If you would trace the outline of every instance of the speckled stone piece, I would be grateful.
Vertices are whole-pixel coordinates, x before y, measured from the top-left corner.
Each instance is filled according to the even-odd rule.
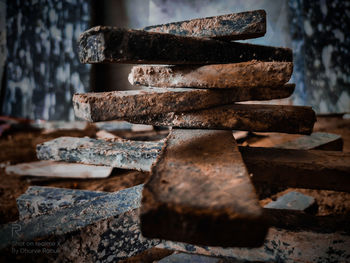
[[[231,131],[180,129],[173,129],[168,136],[161,154],[152,168],[150,180],[144,186],[140,216],[142,234],[149,238],[159,238],[196,244],[223,246],[255,247],[262,244],[267,231],[267,226],[264,222],[261,211],[254,188],[250,181],[248,173],[239,152]]]
[[[181,128],[208,129],[216,129],[243,130],[261,132],[272,132],[293,133],[308,134],[312,133],[313,126],[316,119],[315,113],[310,107],[298,106],[270,105],[265,105],[234,104],[230,105],[225,105],[202,110],[178,113],[170,113],[155,115],[128,117],[127,120],[133,123],[146,124],[158,126],[171,126]]]
[[[141,30],[130,30],[112,27],[97,26],[86,31],[79,37],[79,58],[82,63],[117,63],[140,64],[216,64],[249,61],[254,59],[264,61],[292,61],[292,53],[291,49],[285,48],[280,48],[233,42],[225,42],[211,39],[179,36],[163,33],[148,32]]]
[[[72,162],[108,166],[126,169],[133,169],[143,171],[148,171],[160,152],[163,143],[162,141],[156,142],[128,141],[130,140],[109,141],[99,140],[88,138],[62,137],[37,145],[37,157],[41,160],[50,160]]]
[[[162,259],[157,262],[162,263],[231,263],[229,262],[234,263],[233,261],[228,261],[221,258],[218,258],[200,255],[193,254],[179,253],[175,253]]]
[[[175,87],[180,88],[184,87],[203,88],[240,88],[265,87],[272,87],[281,86],[289,81],[293,70],[293,62],[269,62],[251,61],[231,64],[222,64],[198,66],[160,66],[142,65],[133,67],[129,76],[129,82],[134,85],[140,85],[162,87]],[[267,89],[266,93],[270,92]]]
[[[150,88],[146,87],[141,90],[115,91],[109,92],[95,93],[75,94],[73,98],[73,103],[76,116],[87,121],[102,121],[120,119],[128,117],[152,114],[158,114],[170,112],[179,112],[206,108],[214,106],[232,103],[237,101],[260,100],[264,100],[288,97],[292,94],[294,88],[293,84],[276,87],[252,87],[218,90],[196,89],[172,88]]]
[[[20,249],[22,242],[37,240],[44,241],[53,242],[57,245],[58,253],[44,255],[52,258],[60,262],[64,261],[73,262],[98,262],[117,261],[134,255],[159,243],[157,240],[149,240],[142,237],[137,227],[135,229],[135,222],[138,222],[138,209],[140,205],[140,200],[142,185],[112,193],[106,196],[97,197],[89,202],[83,203],[79,205],[63,208],[28,220],[20,221],[8,224],[0,228],[0,249]],[[19,230],[18,234],[12,234],[14,227]],[[14,244],[20,244],[17,246],[10,247]]]
[[[266,14],[265,10],[255,10],[253,11],[243,12],[211,17],[202,18],[170,23],[166,24],[149,26],[144,28],[145,31],[167,33],[183,36],[202,37],[208,37],[223,40],[240,40],[260,37],[265,35],[266,31]]]
[[[16,200],[19,213],[19,219],[22,220],[48,213],[57,210],[70,206],[79,206],[84,203],[91,201],[97,197],[103,196],[109,193],[104,192],[81,190],[69,189],[50,187],[30,186],[25,193],[18,197]]]
[[[289,149],[310,150],[312,149],[319,150],[342,151],[343,145],[343,141],[341,135],[320,132],[316,132],[307,136],[303,136],[298,138],[291,141],[285,142],[282,144],[273,146],[277,148]]]

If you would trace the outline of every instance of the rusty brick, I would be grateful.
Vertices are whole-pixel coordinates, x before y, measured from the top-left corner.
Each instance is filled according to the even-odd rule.
[[[157,114],[169,112],[179,112],[206,108],[219,105],[222,105],[238,101],[257,100],[263,100],[287,97],[291,95],[294,89],[294,84],[289,84],[279,87],[249,87],[242,89],[211,90],[201,89],[145,88],[141,90],[116,91],[108,92],[79,94],[75,94],[73,98],[74,109],[77,117],[90,121],[100,121],[120,119],[130,116],[135,116],[151,114]]]
[[[258,246],[262,245],[267,229],[263,219],[263,214],[247,171],[239,152],[231,131],[203,130],[191,130],[173,129],[167,138],[166,144],[152,169],[151,178],[144,186],[140,216],[142,233],[145,237],[166,239],[197,244],[220,246]]]
[[[273,87],[280,86],[288,82],[293,72],[293,62],[271,62],[251,61],[247,62],[228,64],[221,64],[198,66],[191,65],[161,66],[146,65],[134,66],[129,75],[129,82],[134,85],[140,85],[160,87],[179,87],[208,88],[236,88],[267,87]]]
[[[311,134],[316,118],[315,113],[311,107],[297,106],[271,105],[265,105],[233,104],[231,105],[220,106],[202,110],[177,113],[170,113],[155,115],[151,115],[128,117],[127,120],[133,123],[146,124],[158,126],[171,126],[181,128],[208,129],[216,129],[243,130],[261,132],[279,132],[290,133]]]
[[[262,61],[287,61],[291,62],[293,59],[292,50],[288,48],[281,48],[249,44],[245,43],[220,41],[211,39],[179,36],[163,33],[148,32],[141,30],[124,29],[112,27],[97,26],[82,33],[79,39],[79,58],[82,63],[117,63],[140,64],[212,64],[231,63],[248,61],[256,59]]]
[[[183,36],[202,37],[208,37],[223,40],[240,40],[260,37],[265,35],[266,31],[266,14],[265,10],[255,10],[246,12],[236,13],[218,16],[194,19],[190,20],[150,26],[144,28],[145,31],[167,33]]]

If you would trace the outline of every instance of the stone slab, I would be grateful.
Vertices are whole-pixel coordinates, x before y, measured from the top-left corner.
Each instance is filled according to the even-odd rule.
[[[199,244],[219,246],[237,246],[241,247],[248,246],[253,247],[260,246],[263,242],[267,229],[259,203],[253,186],[250,181],[249,175],[241,157],[231,131],[179,129],[173,129],[168,136],[161,154],[152,168],[150,180],[144,186],[140,216],[142,234],[149,238],[157,238]]]
[[[102,121],[118,119],[122,119],[128,117],[153,114],[160,114],[170,112],[180,112],[208,108],[214,106],[232,103],[237,101],[258,100],[264,100],[272,98],[276,98],[287,97],[291,95],[294,89],[294,84],[277,87],[253,87],[242,89],[208,90],[204,89],[162,88],[145,88],[140,90],[117,91],[96,93],[74,94],[73,100],[75,115],[82,119],[90,121]]]
[[[156,115],[135,116],[126,118],[129,122],[135,123],[146,124],[157,126],[170,126],[180,128],[205,129],[217,129],[240,130],[263,132],[274,132],[291,133],[308,134],[312,133],[313,126],[316,119],[315,113],[311,107],[298,106],[276,105],[242,104],[233,104],[229,105],[219,106],[212,108],[194,111],[175,113],[174,112]]]
[[[148,32],[143,30],[123,29],[115,27],[97,26],[86,31],[80,35],[79,42],[79,58],[82,63],[116,63],[139,64],[212,64],[231,63],[248,61],[256,59],[262,61],[285,61],[292,62],[292,50],[287,48],[280,48],[264,46],[235,42],[225,42],[211,39],[179,36],[163,33]]]
[[[101,165],[126,169],[133,169],[143,171],[148,171],[160,152],[164,141],[152,142],[136,141],[122,140],[105,142],[105,140],[99,140],[88,138],[61,137],[56,139],[37,145],[37,157],[41,160],[49,160],[98,165]]]
[[[273,148],[247,147],[241,147],[240,150],[245,163],[247,165],[249,172],[253,174],[252,179],[254,184],[267,183],[272,186],[273,185],[284,187],[295,187],[313,189],[318,189],[350,192],[349,182],[350,180],[350,153],[345,153],[336,151],[308,150],[281,149]]]
[[[317,132],[310,134],[310,136],[303,136],[293,140],[284,143],[279,145],[274,146],[274,147],[284,149],[292,149],[309,150],[313,149],[318,150],[323,150],[342,151],[343,145],[343,141],[341,136],[336,134],[326,133],[320,132]]]
[[[128,78],[130,83],[134,85],[139,85],[159,87],[173,87],[180,88],[184,87],[201,88],[239,88],[266,87],[274,87],[281,86],[289,81],[293,71],[293,62],[272,62],[250,61],[230,64],[223,64],[196,66],[185,66],[181,65],[171,66],[164,66],[144,65],[134,66],[131,71]]]
[[[51,213],[46,214],[26,220],[10,223],[0,228],[0,250],[8,249],[9,253],[21,253],[24,249],[28,249],[27,242],[33,241],[34,247],[43,251],[44,247],[35,245],[36,240],[48,244],[56,244],[54,248],[54,253],[48,253],[42,252],[43,255],[49,257],[50,261],[53,260],[60,262],[108,262],[121,260],[134,255],[159,243],[157,240],[149,240],[142,237],[137,226],[142,186],[136,186],[107,195],[95,198],[85,203],[56,210]]]
[[[282,259],[286,262],[293,262],[294,257],[303,261],[313,262],[316,259],[321,262],[328,262],[327,260],[331,259],[340,261],[348,256],[348,253],[337,253],[348,246],[350,229],[344,229],[347,225],[349,219],[338,216],[332,216],[318,217],[297,211],[274,209],[264,209],[264,214],[269,216],[271,223],[277,227],[270,228],[267,238],[262,247],[256,249],[211,247],[194,245],[183,243],[167,241],[164,240],[160,243],[153,243],[152,246],[158,244],[157,246],[174,250],[184,251],[188,253],[196,253],[214,256],[226,257],[235,259],[268,262],[274,262],[278,259]],[[20,214],[27,213],[37,206],[44,207],[46,212],[54,211],[60,202],[51,197],[56,193],[60,198],[66,195],[73,198],[64,198],[67,205],[71,204],[75,206],[79,206],[83,203],[80,198],[86,196],[85,191],[77,190],[61,189],[61,193],[57,192],[57,188],[41,187],[36,187],[35,192],[28,189],[25,195],[28,206],[20,206],[24,211],[19,210]],[[120,214],[119,229],[120,231],[118,237],[101,234],[104,245],[105,253],[111,253],[114,243],[118,240],[123,243],[125,248],[129,249],[131,245],[134,241],[128,237],[140,234],[139,222],[137,217],[129,218],[129,212],[125,212],[124,214]],[[141,194],[141,190],[137,191],[133,188],[129,188],[124,191],[128,197],[137,200],[140,205]],[[104,201],[107,207],[109,202],[113,202],[115,193],[111,194],[109,193],[102,199],[100,199],[101,205]],[[115,254],[122,254],[123,247],[119,246],[112,252]],[[72,243],[65,241],[60,247],[67,250]],[[89,236],[84,237],[83,241],[93,240],[100,236]],[[84,253],[76,256],[76,260],[84,260],[86,254]],[[140,251],[145,248],[134,246],[135,254],[138,248]],[[322,241],[314,244],[317,239],[327,240],[327,242]],[[59,222],[62,214],[56,214]],[[80,219],[84,220],[85,215],[83,212]],[[36,211],[34,215],[40,215],[40,211]],[[83,232],[84,228],[75,232]],[[93,227],[99,228],[98,223]],[[75,191],[73,196],[71,191]],[[294,247],[297,251],[292,251]],[[123,241],[119,238],[125,238]],[[97,192],[89,192],[95,194]],[[130,207],[131,210],[135,208]]]
[[[19,213],[19,219],[22,220],[48,213],[67,207],[72,206],[79,206],[84,203],[91,201],[97,197],[103,196],[109,193],[104,192],[70,189],[50,187],[30,186],[25,193],[18,197],[16,200]]]
[[[168,33],[182,36],[201,37],[208,37],[223,40],[240,40],[260,37],[265,35],[266,31],[266,14],[265,10],[255,10],[246,12],[236,13],[218,16],[194,19],[183,21],[145,27],[143,30],[151,32],[155,32]]]
[[[285,194],[279,197],[276,201],[272,201],[264,206],[264,208],[277,209],[289,209],[307,212],[310,211],[317,211],[317,204],[315,198],[312,197],[298,192],[293,191]]]
[[[25,176],[49,177],[52,178],[72,178],[77,179],[100,178],[107,178],[111,174],[113,167],[103,166],[99,166],[87,164],[68,163],[62,162],[57,162],[49,160],[40,161],[25,163],[16,164],[16,165],[7,166],[5,170],[7,174],[13,174]]]

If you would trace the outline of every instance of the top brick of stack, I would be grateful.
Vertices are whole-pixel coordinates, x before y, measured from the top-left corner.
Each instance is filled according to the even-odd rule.
[[[148,27],[143,30],[129,30],[118,28],[97,26],[83,33],[79,40],[79,56],[82,63],[119,63],[142,64],[215,64],[241,62],[253,60],[266,61],[292,61],[292,51],[287,48],[281,48],[215,40],[210,38],[229,40],[245,39],[264,35],[266,31],[266,13],[262,10],[207,18],[196,19],[189,21],[178,22],[162,25]]]

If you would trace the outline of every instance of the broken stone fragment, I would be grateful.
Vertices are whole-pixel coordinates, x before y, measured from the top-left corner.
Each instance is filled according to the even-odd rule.
[[[40,161],[26,163],[22,163],[6,167],[6,174],[13,174],[25,176],[36,176],[40,177],[61,178],[88,179],[86,178],[104,178],[108,177],[111,173],[113,168],[106,166],[98,166],[86,164],[69,163],[44,160]]]
[[[116,262],[141,252],[158,244],[161,241],[147,239],[142,236],[137,226],[139,221],[138,214],[138,209],[140,206],[140,201],[142,185],[140,185],[109,194],[97,197],[87,202],[83,202],[75,205],[52,211],[48,213],[22,221],[18,221],[5,225],[0,228],[0,247],[1,253],[5,253],[8,248],[8,254],[28,248],[26,241],[35,244],[35,241],[40,241],[37,248],[40,249],[37,253],[49,258],[45,262]],[[44,244],[54,244],[48,249],[54,249],[55,253],[45,253],[45,247],[40,246],[41,242]]]
[[[204,245],[223,246],[254,247],[262,245],[267,231],[267,226],[263,218],[263,214],[252,184],[231,131],[177,129],[173,129],[167,138],[165,146],[152,169],[150,179],[144,186],[142,202],[140,214],[142,235],[149,238],[158,238]]]
[[[73,97],[74,110],[77,117],[90,121],[100,121],[122,119],[126,117],[153,114],[159,114],[169,112],[179,112],[205,108],[232,103],[237,101],[258,100],[264,100],[287,97],[291,95],[294,89],[294,84],[291,84],[278,87],[252,87],[218,90],[195,89],[159,88],[145,88],[141,90],[118,91],[95,93],[75,94]]]
[[[243,12],[211,17],[201,18],[184,21],[170,23],[166,24],[149,26],[144,28],[145,31],[167,33],[183,36],[202,37],[208,37],[223,40],[240,40],[260,37],[265,35],[266,31],[266,12],[263,10],[255,10],[253,11]]]
[[[19,219],[22,220],[48,213],[71,206],[79,206],[84,203],[91,201],[96,198],[108,194],[107,192],[92,191],[60,188],[50,187],[30,186],[25,193],[18,197],[16,200],[19,213]]]
[[[317,204],[315,198],[312,197],[298,192],[293,191],[285,194],[279,197],[276,201],[272,201],[264,206],[264,208],[275,209],[285,209],[301,211],[306,212],[317,212]]]
[[[216,64],[241,62],[253,60],[266,61],[284,61],[293,62],[292,50],[288,48],[281,48],[243,43],[235,42],[227,42],[204,38],[200,38],[172,35],[172,34],[149,32],[141,30],[130,30],[113,27],[97,26],[82,33],[79,39],[79,58],[82,63],[117,63],[140,64]]]
[[[127,169],[133,169],[143,171],[148,171],[160,152],[163,143],[162,141],[156,142],[126,141],[128,140],[113,141],[107,142],[103,140],[99,140],[87,138],[61,137],[56,139],[37,145],[37,158],[43,160],[49,160],[73,162],[98,165],[102,165]]]
[[[313,149],[323,150],[338,151],[342,151],[343,145],[343,141],[341,135],[319,132],[315,132],[308,136],[303,136],[298,138],[291,141],[286,142],[282,144],[274,146],[274,147],[278,148],[289,149],[302,149],[306,150]]]
[[[251,61],[247,62],[228,64],[222,64],[198,66],[185,66],[181,65],[173,66],[162,66],[142,65],[133,67],[129,76],[129,82],[134,85],[139,85],[161,87],[175,87],[180,88],[184,87],[201,88],[235,88],[272,87],[281,86],[289,81],[293,70],[293,62],[271,62]]]
[[[220,106],[202,110],[177,113],[168,113],[156,115],[150,115],[130,117],[125,118],[130,122],[135,123],[146,124],[158,126],[171,126],[181,128],[208,129],[216,129],[243,130],[261,132],[275,132],[290,133],[311,134],[316,118],[315,113],[311,107],[278,105],[265,105],[233,104],[231,105]]]

